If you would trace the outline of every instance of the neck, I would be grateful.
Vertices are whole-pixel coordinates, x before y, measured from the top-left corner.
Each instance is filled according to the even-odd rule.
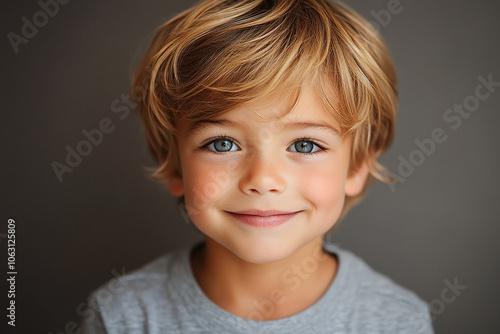
[[[293,315],[311,306],[325,293],[332,281],[337,268],[337,263],[335,258],[325,253],[322,248],[322,238],[317,239],[301,248],[286,258],[272,263],[251,263],[243,260],[226,248],[208,237],[205,245],[194,253],[191,259],[191,263],[196,280],[207,297],[220,307],[229,312],[245,318],[257,320],[273,320]]]

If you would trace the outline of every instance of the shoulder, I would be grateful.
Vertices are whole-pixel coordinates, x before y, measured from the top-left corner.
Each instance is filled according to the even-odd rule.
[[[350,308],[349,312],[354,319],[359,322],[359,326],[375,327],[380,326],[381,330],[398,328],[398,333],[432,333],[432,329],[428,305],[413,292],[403,287],[384,275],[374,270],[359,257],[350,252],[328,244],[325,248],[339,257],[339,274],[343,284],[342,288],[351,291],[350,300],[345,303]]]
[[[182,292],[174,287],[179,280],[188,257],[188,249],[183,249],[165,255],[128,274],[118,273],[118,271],[112,271],[115,277],[94,291],[88,301],[87,309],[81,314],[83,325],[93,326],[96,321],[102,322],[99,326],[119,332],[135,328],[146,323],[151,316],[158,315],[159,310],[167,312],[172,308],[175,301],[180,299]]]
[[[171,267],[178,261],[180,253],[174,252],[162,256],[156,259],[136,270],[126,274],[124,269],[119,272],[115,270],[112,271],[114,278],[101,286],[93,294],[100,299],[106,299],[106,295],[112,295],[115,297],[126,298],[127,295],[131,295],[139,292],[143,293],[149,290],[158,288],[157,282],[163,282],[171,278]]]

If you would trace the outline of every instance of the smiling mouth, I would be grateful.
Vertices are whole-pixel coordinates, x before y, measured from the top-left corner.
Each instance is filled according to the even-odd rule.
[[[301,211],[292,212],[273,210],[246,210],[242,211],[235,212],[225,211],[227,213],[240,222],[254,227],[267,228],[276,227],[281,225],[285,223],[291,219]]]

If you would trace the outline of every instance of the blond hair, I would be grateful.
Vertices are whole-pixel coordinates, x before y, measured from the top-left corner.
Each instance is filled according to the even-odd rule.
[[[148,50],[136,70],[132,87],[146,131],[150,151],[159,164],[153,175],[165,181],[174,175],[180,175],[176,141],[175,121],[180,119],[189,120],[212,119],[256,98],[292,89],[300,93],[300,86],[311,80],[325,108],[339,124],[343,133],[352,137],[351,167],[355,169],[363,162],[367,163],[370,174],[361,195],[346,198],[343,214],[362,197],[374,177],[388,183],[389,177],[384,168],[377,161],[378,156],[392,143],[397,105],[396,75],[390,55],[378,33],[361,17],[343,4],[319,0],[206,0],[182,13],[160,26]]]

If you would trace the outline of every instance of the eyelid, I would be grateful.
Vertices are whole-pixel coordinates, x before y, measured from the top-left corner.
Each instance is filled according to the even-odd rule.
[[[218,136],[210,138],[206,140],[201,144],[199,148],[203,150],[207,150],[213,153],[218,154],[225,154],[231,152],[236,152],[234,151],[221,152],[214,150],[210,149],[207,147],[215,142],[215,141],[220,140],[229,140],[239,149],[235,151],[241,151],[241,147],[240,146],[235,139],[231,138],[230,136],[222,135],[223,136]]]
[[[288,145],[287,151],[289,151],[288,147],[289,148],[297,142],[302,141],[309,142],[318,147],[319,148],[317,151],[305,153],[295,151],[291,151],[289,152],[295,153],[299,153],[303,155],[311,155],[319,153],[325,152],[329,149],[326,148],[316,140],[309,137],[302,137],[304,138],[299,138],[294,140],[293,142]]]

